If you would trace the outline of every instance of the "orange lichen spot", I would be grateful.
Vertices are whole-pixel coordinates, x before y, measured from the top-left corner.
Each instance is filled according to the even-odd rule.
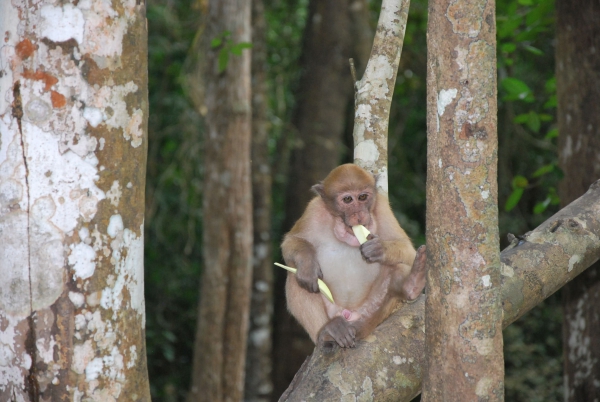
[[[66,100],[65,96],[55,91],[51,91],[51,100],[53,108],[61,108],[65,106],[66,104]]]
[[[23,73],[23,77],[29,79],[43,81],[45,85],[45,91],[49,91],[52,86],[58,82],[58,79],[45,71],[37,70],[34,74],[31,70],[25,69]]]
[[[34,52],[35,51],[35,47],[29,39],[24,39],[16,45],[15,49],[16,53],[22,60],[26,59],[31,56]]]

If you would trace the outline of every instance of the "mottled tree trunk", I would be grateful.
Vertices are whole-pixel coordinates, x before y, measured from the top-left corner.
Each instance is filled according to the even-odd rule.
[[[308,23],[305,30],[301,66],[303,74],[300,82],[297,104],[292,123],[296,130],[291,159],[289,182],[286,197],[286,218],[282,229],[289,230],[313,196],[309,188],[320,181],[340,162],[347,107],[353,96],[353,84],[350,72],[349,59],[353,55],[352,28],[350,21],[350,6],[365,3],[358,1],[311,0],[309,7]],[[275,293],[276,335],[274,346],[274,368],[275,396],[281,395],[306,357],[312,352],[314,345],[303,329],[287,311],[284,293],[285,271],[279,270],[277,274],[277,283]],[[365,9],[362,16],[369,18]]]
[[[600,5],[597,0],[560,0],[556,2],[557,14],[557,49],[556,53],[557,75],[559,141],[559,164],[565,175],[559,187],[562,205],[566,205],[585,192],[589,185],[600,177],[600,33],[599,29]],[[564,323],[563,330],[565,401],[575,402],[600,400],[600,263],[597,263],[563,288]]]
[[[132,2],[104,2],[93,0],[76,4],[49,1],[0,2],[0,119],[0,357],[0,401],[76,400],[97,401],[150,401],[146,362],[143,263],[144,190],[147,142],[147,36],[144,4]]]
[[[188,399],[195,401],[237,401],[243,399],[244,373],[252,272],[252,202],[250,166],[251,117],[250,50],[246,49],[239,56],[230,51],[232,46],[251,41],[251,3],[243,0],[210,0],[206,30],[207,42],[222,39],[221,45],[206,50],[206,105],[207,109],[204,148],[203,230],[204,269],[202,277],[191,391]],[[229,61],[224,65],[219,63],[219,55],[229,51]]]
[[[427,211],[427,241],[428,277],[426,311],[426,359],[428,368],[423,380],[422,401],[504,401],[504,376],[497,195],[497,118],[495,1],[451,2],[433,0],[429,4],[428,41],[428,144]]]
[[[266,40],[266,22],[263,0],[252,0],[252,37],[253,41],[252,54],[252,175],[254,248],[251,310],[246,367],[245,396],[244,400],[248,402],[265,402],[270,400],[273,391],[272,372],[272,332],[274,269],[272,258],[271,219],[272,208],[271,195],[272,179],[268,148],[267,85],[266,74],[267,61]]]

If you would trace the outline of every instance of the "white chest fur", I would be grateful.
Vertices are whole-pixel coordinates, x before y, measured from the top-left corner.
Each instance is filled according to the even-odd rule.
[[[372,284],[379,274],[381,268],[380,264],[376,263],[369,264],[364,261],[361,255],[359,248],[350,246],[344,243],[338,242],[328,242],[317,247],[317,257],[324,277],[323,279],[331,290],[335,301],[338,306],[349,309],[356,309],[363,303],[367,296]],[[356,284],[358,283],[363,284],[360,291]]]

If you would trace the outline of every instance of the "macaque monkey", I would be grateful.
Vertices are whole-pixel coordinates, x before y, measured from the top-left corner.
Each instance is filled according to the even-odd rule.
[[[341,347],[355,347],[355,340],[365,338],[385,319],[390,315],[400,300],[413,300],[420,295],[425,284],[425,273],[424,252],[419,251],[418,263],[412,268],[416,252],[410,240],[393,215],[387,197],[377,193],[375,176],[355,165],[346,164],[336,168],[320,183],[311,188],[318,195],[311,200],[302,216],[285,237],[281,246],[286,264],[297,269],[296,275],[288,273],[286,285],[286,297],[289,310],[305,329],[313,341],[327,348],[332,348],[335,342]],[[354,225],[364,225],[371,233],[364,244],[360,245],[352,230]],[[331,290],[335,305],[319,292],[317,278],[322,279]]]

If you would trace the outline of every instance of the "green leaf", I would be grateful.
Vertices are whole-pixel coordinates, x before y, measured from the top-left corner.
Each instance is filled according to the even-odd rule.
[[[513,121],[515,123],[521,124],[525,124],[528,120],[529,118],[529,114],[527,113],[523,113],[525,114],[520,114],[515,117]]]
[[[533,213],[536,214],[540,214],[546,210],[551,201],[552,200],[548,197],[542,202],[536,203],[535,207],[534,205]]]
[[[533,1],[534,0],[518,0],[518,3],[525,6],[530,6],[534,4]]]
[[[516,49],[516,45],[513,43],[505,43],[501,45],[501,50],[506,53],[511,53],[515,51]]]
[[[556,95],[552,95],[547,102],[546,101],[543,107],[546,108],[556,108],[557,106],[557,97]]]
[[[522,81],[516,78],[509,77],[502,80],[501,84],[504,89],[507,93],[506,100],[518,100],[533,101],[533,97],[531,89]],[[528,99],[531,98],[531,100]]]
[[[519,27],[523,21],[523,17],[517,14],[513,14],[506,20],[498,20],[498,26],[497,28],[498,38],[502,39],[508,37],[513,36],[515,32]]]
[[[557,128],[553,128],[546,134],[545,139],[550,139],[558,137],[558,130]]]
[[[252,44],[247,42],[241,42],[234,45],[230,48],[231,53],[238,56],[241,56],[243,49],[252,48]]]
[[[517,188],[513,190],[513,191],[506,201],[504,208],[506,212],[510,211],[517,205],[521,198],[524,190],[523,188]]]
[[[534,178],[536,178],[551,172],[554,170],[555,165],[551,164],[549,164],[541,167],[534,172],[531,177]]]
[[[556,76],[554,76],[552,77],[546,81],[545,86],[545,90],[549,93],[555,93],[556,91]]]
[[[525,49],[535,55],[542,56],[540,55],[544,55],[544,52],[541,50],[532,46],[528,45],[523,47],[525,48]]]
[[[538,114],[538,115],[541,121],[546,122],[553,121],[554,117],[552,115],[541,113]]]
[[[527,127],[534,132],[537,133],[539,132],[541,125],[540,119],[538,114],[534,111],[530,111],[529,114],[527,122]]]
[[[210,47],[213,48],[213,49],[218,47],[221,46],[222,42],[222,38],[218,37],[211,40]]]
[[[524,176],[518,175],[513,178],[512,183],[512,188],[516,190],[517,189],[521,188],[522,189],[528,186],[528,180]]]
[[[555,188],[554,187],[550,187],[549,189],[548,196],[551,200],[551,205],[556,205],[560,204],[560,198],[557,193]]]
[[[229,59],[229,52],[225,49],[221,49],[218,56],[218,72],[220,73],[224,72],[227,67],[227,66]]]

